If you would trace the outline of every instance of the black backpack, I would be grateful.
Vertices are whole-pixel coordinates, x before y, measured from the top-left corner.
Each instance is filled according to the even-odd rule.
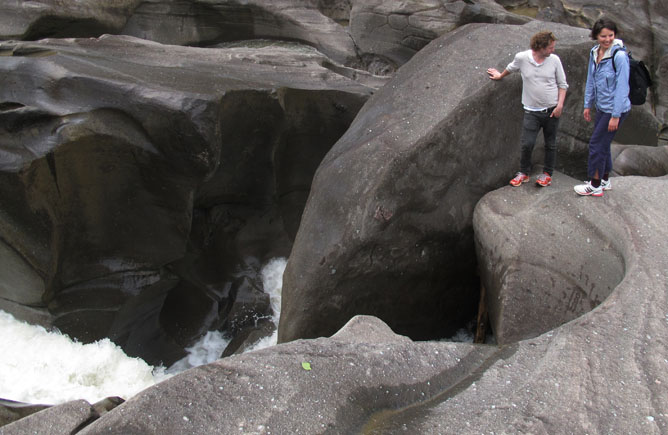
[[[652,81],[648,70],[642,61],[632,58],[631,53],[625,47],[614,50],[611,61],[612,61],[613,67],[616,73],[616,68],[614,60],[615,54],[620,50],[627,51],[629,59],[630,68],[629,75],[629,98],[632,105],[642,105],[646,103],[647,89],[652,86]]]

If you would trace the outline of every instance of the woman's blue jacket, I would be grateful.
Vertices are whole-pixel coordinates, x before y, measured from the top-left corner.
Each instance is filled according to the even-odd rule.
[[[625,50],[621,49],[623,45],[621,40],[616,39],[611,47],[597,66],[596,59],[599,44],[592,48],[590,52],[584,100],[584,108],[592,108],[594,103],[597,111],[608,113],[613,117],[620,117],[622,113],[628,112],[631,108],[631,103],[628,96],[629,92],[629,59]],[[615,67],[611,64],[615,61]]]

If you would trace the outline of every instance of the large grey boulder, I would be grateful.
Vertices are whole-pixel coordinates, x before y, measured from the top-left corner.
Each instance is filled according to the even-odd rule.
[[[141,356],[151,363],[174,361],[194,339],[208,330],[224,328],[237,299],[252,303],[258,316],[271,314],[257,274],[266,260],[289,253],[315,168],[374,89],[327,69],[328,59],[317,51],[291,45],[253,48],[202,49],[163,45],[129,37],[107,36],[98,39],[44,40],[37,42],[3,42],[0,47],[0,138],[1,246],[0,307],[20,318],[55,327],[84,342],[109,337],[133,356]]]
[[[518,167],[521,117],[520,76],[510,76],[502,82],[490,81],[485,71],[489,66],[504,68],[517,51],[526,49],[531,35],[544,28],[544,23],[534,22],[521,26],[499,25],[467,25],[430,43],[398,71],[395,77],[366,103],[350,128],[329,153],[318,170],[285,273],[279,341],[331,335],[356,314],[372,314],[386,321],[396,332],[418,339],[446,336],[473,315],[478,296],[472,224],[473,207],[485,193],[505,185]],[[591,44],[586,30],[554,24],[550,25],[559,39],[557,54],[561,57],[571,86],[560,125],[559,145],[559,167],[566,172],[585,170],[590,126],[582,120],[582,96],[587,56]]]

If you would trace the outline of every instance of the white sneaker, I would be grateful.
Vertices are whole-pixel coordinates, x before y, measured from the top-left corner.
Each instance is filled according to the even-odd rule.
[[[599,197],[603,196],[603,190],[602,186],[597,187],[593,187],[590,181],[588,181],[583,184],[574,186],[574,191],[578,194],[584,196],[592,196]]]
[[[601,187],[604,191],[613,189],[612,188],[611,181],[609,180],[601,180]]]

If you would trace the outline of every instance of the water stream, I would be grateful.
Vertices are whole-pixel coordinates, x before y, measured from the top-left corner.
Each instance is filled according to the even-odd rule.
[[[68,336],[17,320],[11,315],[0,310],[0,398],[36,404],[57,404],[78,399],[83,399],[93,403],[110,396],[118,396],[127,400],[140,391],[189,368],[212,362],[219,357],[230,341],[219,331],[210,331],[198,342],[188,349],[189,355],[168,368],[151,366],[139,358],[128,357],[117,345],[107,339],[88,344],[84,344],[71,340]],[[278,324],[283,273],[287,259],[278,258],[270,261],[262,269],[262,279],[265,292],[269,294],[272,308],[274,312],[273,321]],[[276,344],[276,333],[254,345],[249,351]]]

